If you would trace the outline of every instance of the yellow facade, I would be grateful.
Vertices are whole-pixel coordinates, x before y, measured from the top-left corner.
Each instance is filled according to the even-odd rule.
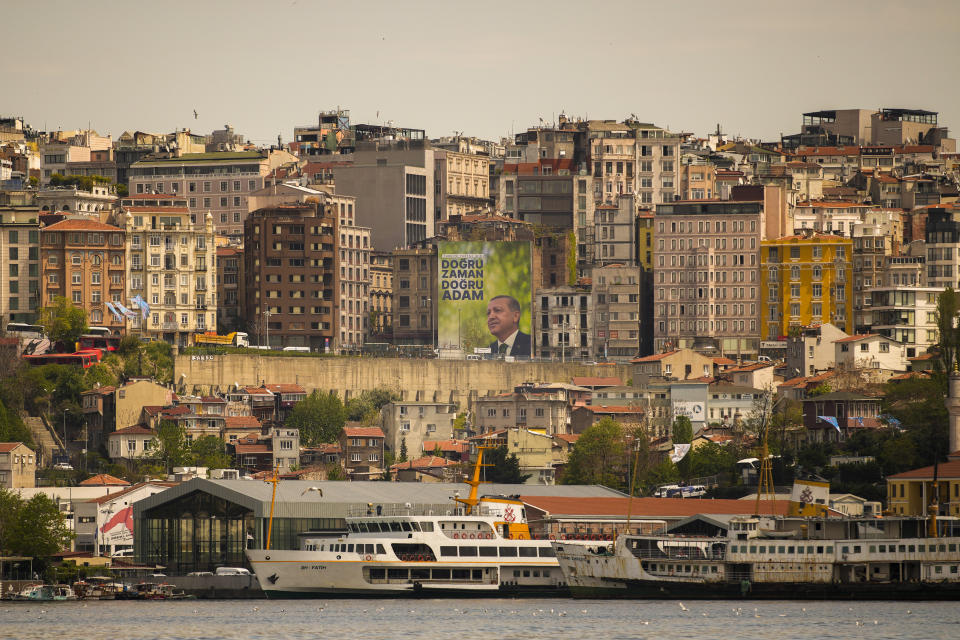
[[[927,479],[907,479],[894,476],[887,480],[887,511],[893,515],[902,515],[923,516],[928,515],[928,507],[935,493],[933,480]],[[960,516],[960,478],[946,478],[937,482],[939,486],[939,505],[951,516]]]
[[[652,213],[641,211],[638,217],[637,257],[640,264],[645,270],[653,270],[654,234],[654,221]]]
[[[852,263],[852,239],[833,235],[812,233],[808,235],[796,235],[761,242],[761,338],[768,340],[774,340],[789,334],[790,328],[831,323],[849,334],[853,328]]]

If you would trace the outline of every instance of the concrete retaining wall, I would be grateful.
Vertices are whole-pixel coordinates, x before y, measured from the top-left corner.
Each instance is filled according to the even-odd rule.
[[[524,382],[569,382],[573,376],[619,376],[625,385],[633,375],[631,365],[623,364],[600,366],[570,363],[564,364],[548,362],[459,361],[423,359],[357,357],[290,357],[229,354],[201,356],[189,355],[176,355],[174,379],[178,389],[182,386],[186,392],[230,391],[235,383],[249,385],[263,383],[299,383],[309,390],[337,391],[343,399],[347,399],[364,390],[384,387],[401,391],[405,400],[452,401],[465,408],[470,397],[507,391]]]

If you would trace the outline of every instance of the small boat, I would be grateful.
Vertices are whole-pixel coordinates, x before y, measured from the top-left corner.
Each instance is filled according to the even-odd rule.
[[[12,599],[18,601],[44,601],[42,602],[76,600],[77,597],[73,589],[67,585],[55,585],[37,584],[28,586],[12,597]]]
[[[92,576],[74,583],[73,587],[78,599],[85,600],[112,600],[117,599],[117,593],[123,589],[123,585],[114,581],[114,578],[107,576]]]

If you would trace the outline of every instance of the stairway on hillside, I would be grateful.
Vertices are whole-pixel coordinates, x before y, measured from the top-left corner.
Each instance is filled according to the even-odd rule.
[[[40,417],[28,416],[23,418],[24,423],[29,429],[35,443],[39,449],[38,453],[44,462],[50,462],[53,458],[53,454],[60,449],[59,443],[59,439],[54,436],[43,419]]]

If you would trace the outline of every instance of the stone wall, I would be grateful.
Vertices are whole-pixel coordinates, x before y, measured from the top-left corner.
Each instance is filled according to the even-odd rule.
[[[572,363],[476,361],[360,357],[291,357],[230,354],[226,355],[176,355],[174,378],[178,391],[190,393],[227,392],[236,384],[249,385],[264,383],[299,383],[309,390],[337,391],[342,398],[347,399],[364,390],[385,387],[402,392],[404,400],[451,401],[466,409],[469,398],[507,391],[524,382],[570,382],[573,376],[619,376],[625,385],[632,376],[632,366],[628,364],[598,366]]]

